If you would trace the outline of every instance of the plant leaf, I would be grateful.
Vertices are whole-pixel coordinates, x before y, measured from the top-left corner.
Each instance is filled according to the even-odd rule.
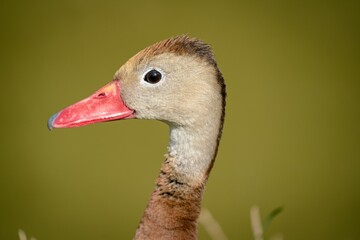
[[[262,226],[263,224],[263,232],[265,233],[267,230],[270,224],[274,219],[276,216],[282,212],[284,208],[281,206],[277,208],[276,208],[269,213],[263,221]]]

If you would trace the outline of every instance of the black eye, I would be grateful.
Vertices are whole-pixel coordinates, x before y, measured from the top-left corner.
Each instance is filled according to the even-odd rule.
[[[145,81],[149,83],[154,84],[158,83],[162,78],[162,74],[158,71],[154,69],[152,70],[147,73],[146,74],[144,78]]]

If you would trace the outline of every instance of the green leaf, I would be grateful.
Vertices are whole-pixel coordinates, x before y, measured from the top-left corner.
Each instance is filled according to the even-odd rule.
[[[267,230],[270,224],[276,216],[282,212],[284,208],[281,206],[277,208],[276,208],[269,213],[263,221],[262,226],[263,224],[263,232],[265,233]]]

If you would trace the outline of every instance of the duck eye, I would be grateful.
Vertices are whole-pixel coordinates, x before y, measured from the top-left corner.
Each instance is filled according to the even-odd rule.
[[[162,78],[162,74],[158,71],[154,69],[152,70],[151,70],[144,76],[144,80],[149,83],[151,84],[155,84],[159,82]]]

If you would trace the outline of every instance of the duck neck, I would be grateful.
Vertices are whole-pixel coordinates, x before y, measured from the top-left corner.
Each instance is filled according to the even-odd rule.
[[[213,163],[216,153],[219,136],[219,124],[217,124],[216,129],[209,129],[209,125],[207,124],[194,128],[179,126],[170,126],[170,141],[166,158],[162,165],[160,173],[156,181],[156,185],[136,233],[135,239],[197,239],[197,220],[200,213],[203,190]]]

